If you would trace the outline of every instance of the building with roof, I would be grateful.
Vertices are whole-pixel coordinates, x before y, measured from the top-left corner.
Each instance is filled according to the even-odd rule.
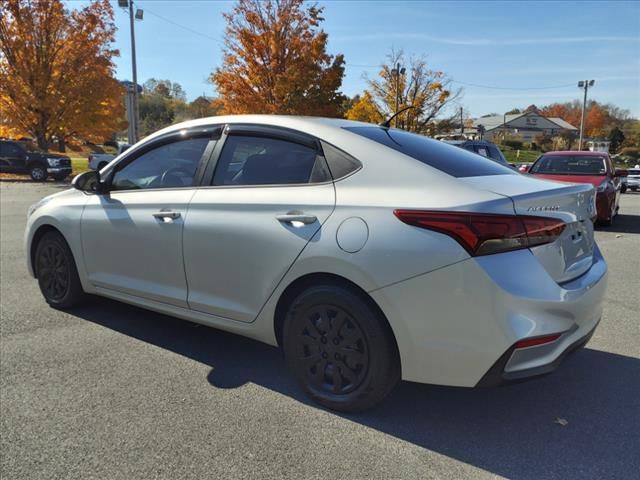
[[[482,137],[486,140],[495,142],[504,138],[518,139],[526,143],[534,142],[539,135],[555,136],[565,131],[571,131],[577,133],[579,129],[558,117],[547,117],[535,112],[526,112],[524,113],[489,116],[473,119],[465,123],[464,132],[457,131],[450,133],[465,138],[476,139]],[[480,130],[484,130],[484,134],[480,136]]]

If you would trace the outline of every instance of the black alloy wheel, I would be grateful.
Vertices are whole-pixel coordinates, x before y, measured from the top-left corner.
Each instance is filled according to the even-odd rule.
[[[42,236],[37,245],[34,260],[34,269],[37,276],[40,289],[47,302],[53,307],[62,309],[76,306],[84,300],[85,295],[81,285],[73,255],[63,236],[59,232],[51,230]]]
[[[37,269],[41,287],[46,298],[54,301],[58,301],[65,297],[69,289],[70,281],[70,270],[67,260],[61,247],[56,242],[48,242],[40,251],[38,258]]]
[[[334,394],[346,394],[353,391],[362,384],[369,367],[369,352],[366,337],[358,325],[345,310],[337,306],[329,305],[319,305],[307,311],[305,321],[299,330],[298,357],[306,370],[306,375],[314,389]]]
[[[315,401],[328,408],[341,411],[360,411],[371,407],[382,400],[393,388],[400,379],[400,361],[392,331],[386,319],[370,298],[354,287],[344,284],[327,284],[309,287],[297,295],[290,305],[283,326],[282,345],[288,365],[305,392]]]

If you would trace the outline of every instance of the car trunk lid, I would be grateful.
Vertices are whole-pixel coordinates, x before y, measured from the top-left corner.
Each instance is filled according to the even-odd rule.
[[[558,239],[551,243],[534,247],[530,249],[554,280],[559,283],[567,282],[585,273],[591,266],[593,262],[594,239],[592,219],[595,215],[595,190],[591,184],[566,184],[541,180],[523,175],[499,175],[497,176],[469,177],[459,179],[466,183],[480,189],[503,195],[511,199],[515,214],[520,215],[540,216],[560,219],[566,223],[566,227]]]

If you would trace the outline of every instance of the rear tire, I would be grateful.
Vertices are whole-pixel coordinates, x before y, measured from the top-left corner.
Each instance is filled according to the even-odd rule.
[[[68,176],[69,175],[54,175],[53,178],[57,181],[61,181],[65,180]]]
[[[38,280],[39,287],[47,303],[54,308],[65,309],[74,307],[82,303],[86,296],[81,285],[73,255],[67,243],[60,233],[56,231],[50,231],[41,238],[36,248],[34,267]]]
[[[45,166],[38,164],[30,167],[30,176],[32,180],[38,182],[43,182],[47,180],[48,174]]]
[[[298,295],[290,305],[283,326],[283,347],[287,363],[304,390],[313,400],[330,409],[347,412],[360,411],[371,407],[383,400],[400,380],[400,362],[392,333],[384,317],[368,298],[354,289],[337,285],[328,284],[310,287]]]

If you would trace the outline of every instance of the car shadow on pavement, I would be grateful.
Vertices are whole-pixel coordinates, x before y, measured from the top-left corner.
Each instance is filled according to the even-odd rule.
[[[640,216],[636,215],[620,214],[614,217],[614,218],[611,226],[603,227],[599,227],[599,230],[606,232],[621,233],[625,233],[636,234],[640,233]]]
[[[344,418],[495,474],[518,479],[563,478],[632,478],[640,469],[640,359],[585,348],[571,357],[552,375],[531,381],[497,388],[473,389],[442,387],[402,382],[382,404],[372,410],[358,414],[335,414]],[[95,299],[89,306],[74,310],[72,314],[118,332],[187,357],[212,367],[207,379],[214,388],[236,388],[250,382],[281,393],[314,408],[320,408],[303,394],[292,378],[278,349],[246,338],[104,299]]]

